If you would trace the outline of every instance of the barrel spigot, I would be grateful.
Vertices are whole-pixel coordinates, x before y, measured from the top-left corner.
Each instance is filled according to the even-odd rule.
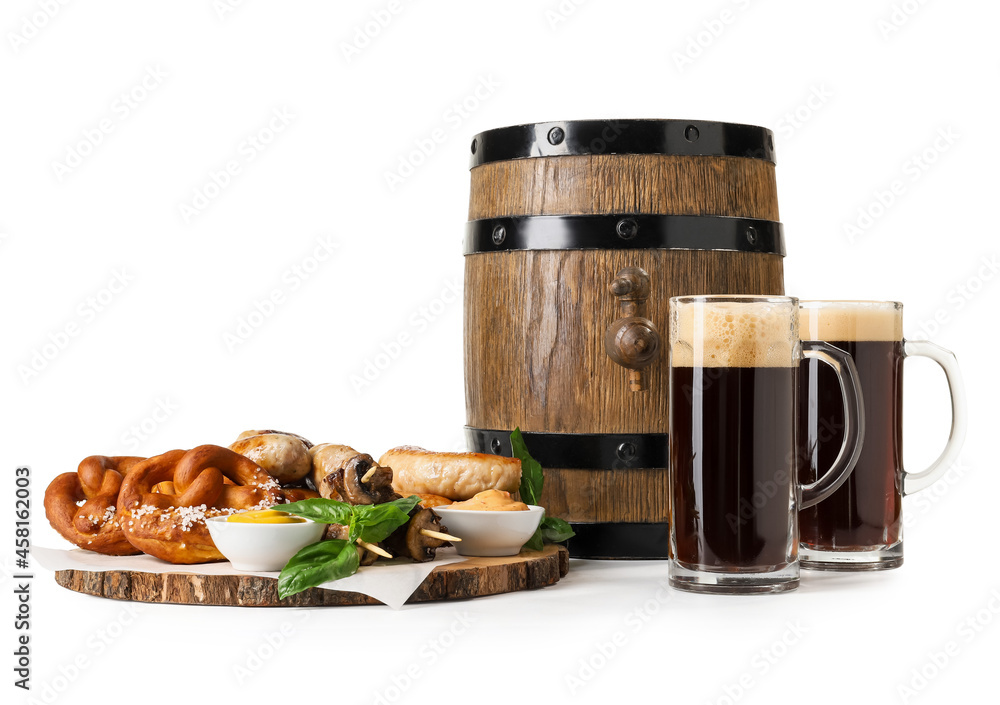
[[[648,274],[640,267],[626,267],[620,271],[610,285],[610,291],[619,300],[621,317],[612,323],[605,333],[604,342],[607,355],[616,363],[628,369],[629,387],[631,391],[645,391],[648,387],[648,377],[643,370],[654,362],[659,352],[660,337],[653,322],[646,317],[646,306],[650,293],[650,282]]]

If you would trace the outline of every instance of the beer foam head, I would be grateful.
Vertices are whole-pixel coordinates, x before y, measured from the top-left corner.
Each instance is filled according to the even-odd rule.
[[[715,301],[708,299],[687,299],[671,306],[670,340],[672,357],[671,365],[685,367],[793,367],[798,365],[799,353],[796,311],[797,304],[794,299],[753,300],[741,301],[730,299]]]
[[[800,335],[803,340],[821,340],[833,342],[866,341],[902,341],[902,305],[896,302],[858,301],[801,302],[799,319]]]

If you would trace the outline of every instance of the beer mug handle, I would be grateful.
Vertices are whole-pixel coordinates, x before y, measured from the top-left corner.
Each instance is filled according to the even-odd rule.
[[[836,458],[828,471],[811,484],[801,486],[800,509],[812,506],[832,495],[847,479],[860,457],[865,433],[863,398],[856,366],[851,356],[842,350],[822,341],[802,341],[802,357],[817,359],[831,366],[838,376],[844,408],[844,441]]]
[[[903,357],[924,356],[938,363],[944,371],[949,386],[952,410],[952,422],[950,436],[940,456],[924,471],[916,473],[903,472],[903,494],[908,495],[923,489],[934,483],[947,471],[957,458],[965,439],[968,424],[965,390],[955,354],[935,344],[925,341],[914,341],[906,340],[903,344]]]

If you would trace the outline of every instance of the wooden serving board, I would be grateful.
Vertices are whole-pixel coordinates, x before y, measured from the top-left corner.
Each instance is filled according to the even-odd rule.
[[[55,573],[56,583],[70,590],[105,598],[143,602],[257,607],[283,607],[365,605],[382,604],[373,598],[363,594],[314,588],[284,599],[277,598],[277,579],[250,575],[207,575],[195,573],[152,573],[132,571],[110,571],[62,570]],[[547,545],[540,551],[524,551],[516,557],[477,557],[435,568],[407,601],[411,603],[470,598],[543,587],[553,584],[568,573],[569,553],[563,546]]]

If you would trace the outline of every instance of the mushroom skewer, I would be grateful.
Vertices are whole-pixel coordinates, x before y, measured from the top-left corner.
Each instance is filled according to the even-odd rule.
[[[446,528],[441,525],[439,517],[431,510],[418,507],[411,513],[410,521],[398,529],[382,543],[392,554],[406,556],[417,562],[423,562],[434,559],[436,553],[436,549],[445,544],[451,538],[445,539],[440,538],[444,534],[438,530]]]
[[[310,479],[322,497],[359,505],[379,504],[401,498],[392,488],[393,470],[389,467],[380,466],[370,455],[361,453],[346,445],[322,444],[311,448],[313,471]],[[441,525],[440,518],[429,509],[419,506],[410,513],[410,520],[382,542],[382,546],[359,541],[358,545],[366,549],[362,556],[362,565],[368,565],[379,555],[383,557],[404,556],[421,563],[435,558],[437,548],[450,541],[462,540],[445,532],[446,528]],[[339,525],[330,525],[324,534],[325,539],[347,539],[347,528]]]
[[[310,450],[313,462],[312,481],[321,497],[347,502],[351,504],[376,504],[400,498],[391,487],[392,475],[391,469],[378,466],[370,455],[361,453],[348,446],[332,444],[322,444]]]
[[[361,559],[361,565],[370,565],[376,561],[378,557],[389,558],[396,556],[402,556],[418,562],[433,560],[436,554],[436,549],[448,542],[461,539],[437,530],[445,528],[440,523],[440,518],[429,509],[422,509],[418,507],[412,513],[409,521],[398,529],[383,542],[381,546],[360,540],[355,541],[360,550],[364,549]],[[348,540],[347,526],[336,524],[329,524],[322,535],[324,540],[333,539]]]

